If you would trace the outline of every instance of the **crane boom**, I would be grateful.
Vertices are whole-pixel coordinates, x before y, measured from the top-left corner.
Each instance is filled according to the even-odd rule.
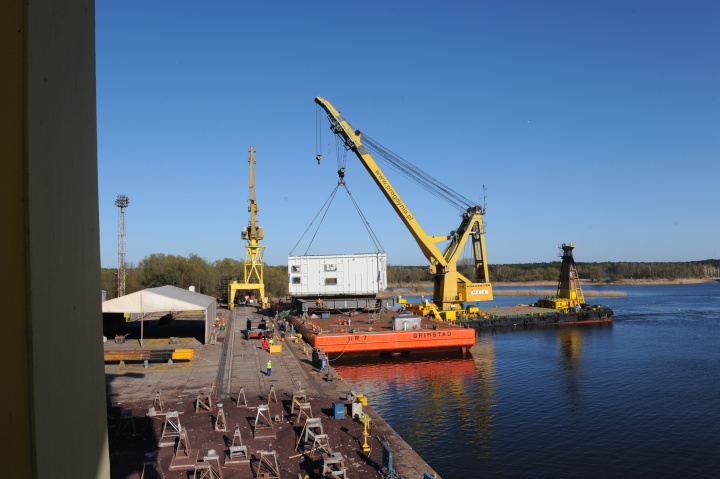
[[[352,129],[348,123],[329,102],[317,96],[315,100],[327,113],[331,124],[331,130],[340,136],[348,147],[355,153],[408,229],[431,264],[444,264],[444,255],[425,232],[412,213],[365,147],[362,145],[360,132]],[[448,238],[444,236],[441,240]]]
[[[324,109],[330,122],[330,129],[342,138],[347,148],[354,152],[405,225],[430,263],[429,270],[434,280],[434,304],[418,311],[425,314],[429,311],[446,319],[455,319],[457,311],[461,310],[463,301],[492,300],[492,293],[485,253],[483,219],[484,209],[479,206],[472,207],[462,214],[462,220],[458,229],[445,236],[428,236],[399,194],[362,143],[360,132],[353,129],[329,101],[316,96],[315,102]],[[472,239],[474,262],[473,267],[474,277],[472,281],[457,271],[457,264],[463,249],[468,239]],[[450,240],[445,251],[441,251],[436,242]]]

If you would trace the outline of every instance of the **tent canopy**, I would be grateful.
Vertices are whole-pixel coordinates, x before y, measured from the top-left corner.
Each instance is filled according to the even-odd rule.
[[[179,311],[202,310],[208,309],[212,305],[216,304],[216,298],[173,286],[168,285],[154,288],[150,288],[106,301],[102,303],[102,313],[144,313],[170,311]]]
[[[150,288],[103,302],[102,313],[147,313],[171,311],[192,311],[205,310],[205,343],[207,343],[210,334],[210,330],[216,315],[216,298],[173,286],[168,285],[154,288]]]

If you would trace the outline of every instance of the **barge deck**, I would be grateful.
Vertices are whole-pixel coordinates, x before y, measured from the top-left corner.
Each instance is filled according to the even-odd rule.
[[[497,307],[486,310],[478,318],[458,321],[455,323],[481,331],[499,328],[514,328],[520,326],[535,326],[567,324],[604,323],[613,321],[613,310],[606,307],[591,307],[568,312],[556,309],[520,305],[507,307]]]
[[[459,325],[427,318],[422,318],[409,314],[397,313],[376,314],[364,312],[351,315],[347,313],[332,314],[328,311],[317,313],[303,318],[294,316],[288,318],[293,326],[313,348],[320,349],[331,359],[343,356],[366,356],[382,354],[406,354],[412,352],[465,352],[476,343],[476,331],[467,325]]]

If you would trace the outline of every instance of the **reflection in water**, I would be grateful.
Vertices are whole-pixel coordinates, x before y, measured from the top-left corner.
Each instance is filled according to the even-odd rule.
[[[720,423],[720,354],[720,282],[697,285],[628,286],[628,296],[608,299],[608,306],[620,312],[614,323],[515,329],[508,332],[496,331],[479,336],[468,357],[413,356],[352,363],[332,361],[339,373],[351,382],[348,387],[367,394],[372,405],[442,477],[479,478],[579,477],[588,478],[629,477],[713,477],[720,468],[720,455],[707,452],[720,450],[720,440],[713,424]]]
[[[350,383],[356,392],[367,395],[371,406],[387,419],[407,442],[417,449],[446,449],[448,456],[461,455],[469,448],[486,458],[492,455],[493,421],[493,409],[495,405],[495,394],[494,347],[492,337],[480,338],[469,354],[462,357],[446,357],[442,355],[417,355],[406,357],[385,357],[368,360],[357,359],[335,363],[334,367],[342,378]]]
[[[582,367],[583,354],[585,347],[585,339],[584,332],[581,328],[575,327],[560,328],[557,335],[562,355],[561,360],[561,366],[564,374],[565,386],[572,405],[577,407],[581,407],[581,385],[583,372]]]
[[[491,337],[479,338],[472,350],[476,365],[477,387],[471,392],[473,399],[470,403],[473,407],[473,415],[465,419],[465,426],[470,426],[471,434],[467,435],[469,444],[476,446],[480,449],[479,454],[484,458],[492,457],[493,421],[493,409],[496,405],[495,392],[495,361],[494,344]]]
[[[561,354],[560,361],[560,368],[563,381],[569,399],[569,403],[578,408],[582,406],[582,400],[585,395],[583,389],[584,382],[586,346],[586,338],[594,336],[598,338],[603,337],[612,329],[612,323],[599,323],[570,326],[559,326],[556,332]]]

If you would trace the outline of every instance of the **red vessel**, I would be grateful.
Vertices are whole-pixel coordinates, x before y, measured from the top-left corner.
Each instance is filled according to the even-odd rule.
[[[409,315],[396,315],[370,316],[366,312],[352,316],[326,314],[305,319],[289,316],[290,324],[315,348],[319,348],[330,358],[345,356],[365,356],[383,354],[404,354],[412,352],[445,352],[450,351],[465,352],[476,343],[476,333],[474,329],[434,320],[421,318]],[[407,327],[399,328],[398,324],[408,323]]]

